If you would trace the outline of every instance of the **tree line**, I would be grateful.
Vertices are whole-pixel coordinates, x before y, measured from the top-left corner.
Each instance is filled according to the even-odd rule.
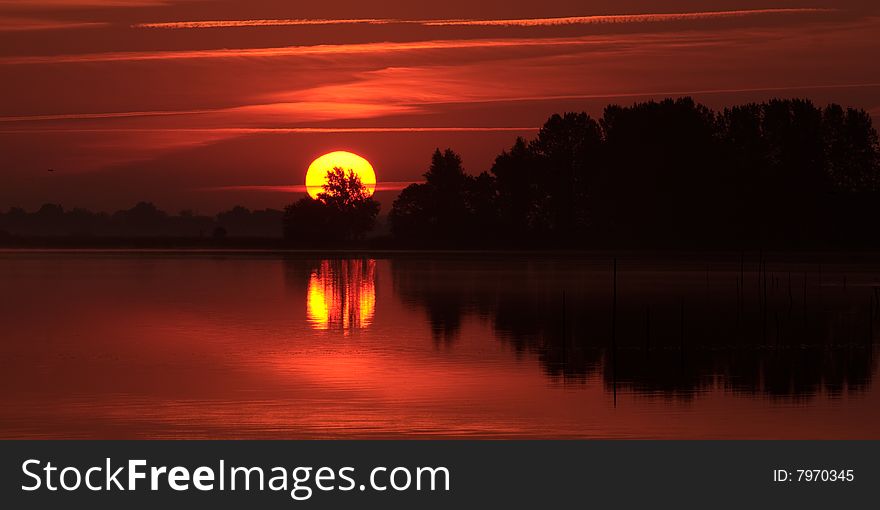
[[[243,237],[281,238],[280,227],[283,215],[282,211],[273,209],[253,210],[238,206],[213,216],[200,215],[189,210],[182,211],[175,215],[165,212],[150,202],[141,202],[131,208],[113,213],[95,212],[80,208],[66,210],[59,204],[45,204],[33,213],[14,207],[4,213],[0,213],[0,237],[21,236],[43,237],[68,236],[84,238],[97,237],[123,237],[224,238],[228,236]]]
[[[638,103],[628,107],[609,105],[598,120],[583,112],[552,116],[533,140],[517,139],[512,147],[498,156],[490,171],[474,176],[465,172],[460,157],[451,150],[435,152],[424,183],[408,186],[395,201],[388,219],[396,241],[411,244],[454,246],[497,245],[636,247],[876,245],[875,225],[880,216],[880,146],[869,113],[833,104],[821,109],[806,99],[779,100],[735,106],[716,112],[688,98]]]

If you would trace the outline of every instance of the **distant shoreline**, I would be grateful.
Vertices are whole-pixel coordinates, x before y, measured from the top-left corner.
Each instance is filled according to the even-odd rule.
[[[792,262],[810,262],[824,260],[840,262],[839,257],[845,255],[850,262],[880,264],[880,248],[852,248],[840,247],[790,248],[778,247],[764,250],[752,247],[741,249],[713,247],[611,248],[604,247],[563,249],[543,248],[413,248],[368,246],[328,247],[303,247],[291,246],[281,241],[261,245],[254,240],[238,243],[233,240],[225,242],[181,244],[163,244],[156,239],[142,239],[131,243],[96,243],[92,244],[50,243],[13,244],[0,242],[0,255],[45,254],[49,255],[80,254],[110,255],[117,254],[268,256],[368,257],[389,258],[396,256],[479,257],[497,256],[510,257],[588,259],[637,259],[648,257],[658,262],[694,258],[703,260],[736,261],[744,260],[747,265],[758,259],[772,258],[777,261],[792,258]]]

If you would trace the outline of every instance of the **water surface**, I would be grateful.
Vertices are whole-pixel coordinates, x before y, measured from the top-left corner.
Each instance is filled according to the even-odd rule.
[[[57,252],[7,252],[0,254],[1,396],[0,438],[410,438],[421,437],[550,438],[880,438],[880,404],[873,353],[880,323],[880,266],[867,257],[837,256],[620,256],[615,294],[614,260],[609,255],[417,254],[371,257],[255,253]]]

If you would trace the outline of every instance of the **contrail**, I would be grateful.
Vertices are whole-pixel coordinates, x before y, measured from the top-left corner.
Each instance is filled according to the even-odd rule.
[[[411,23],[416,22],[393,19],[382,19],[360,18],[358,19],[264,19],[230,20],[183,21],[148,23],[139,23],[130,26],[134,28],[161,29],[194,29],[217,28],[258,27],[303,26],[346,25],[354,24],[371,25],[381,25]]]
[[[109,26],[108,22],[90,22],[62,21],[35,19],[7,18],[0,17],[0,32],[16,32],[39,31],[62,30],[92,28],[96,28]]]
[[[705,89],[673,91],[648,91],[582,94],[523,96],[500,97],[494,98],[470,99],[462,101],[428,101],[420,103],[419,106],[464,103],[469,104],[544,101],[556,101],[602,99],[657,97],[679,97],[697,95],[706,95],[729,94],[757,92],[778,92],[816,90],[841,89],[876,88],[880,87],[880,82],[875,83],[833,84],[774,86],[731,88]]]
[[[456,20],[435,20],[421,22],[427,26],[480,26],[529,27],[575,25],[630,24],[639,23],[652,23],[729,18],[765,15],[810,14],[834,12],[838,9],[814,8],[788,8],[786,9],[764,9],[694,12],[682,13],[660,13],[617,15],[603,15],[555,18],[509,19],[482,20],[478,19]]]
[[[387,18],[333,19],[258,19],[226,20],[178,21],[133,24],[132,28],[167,29],[196,29],[219,28],[333,25],[361,24],[366,25],[379,25],[400,24],[430,26],[478,26],[529,27],[575,25],[653,23],[769,15],[814,14],[834,12],[838,9],[824,8],[780,8],[776,9],[763,9],[668,13],[656,13],[613,15],[600,15],[569,17],[555,17],[520,19],[436,19],[414,20]]]
[[[273,128],[245,128],[239,127],[217,128],[87,128],[80,129],[74,128],[24,129],[0,130],[0,134],[53,133],[165,133],[169,132],[188,133],[212,133],[236,135],[259,134],[306,134],[363,133],[413,133],[500,132],[525,132],[536,131],[540,127],[532,127],[385,127],[329,128],[307,127]]]
[[[224,49],[111,52],[42,56],[17,56],[0,58],[0,65],[58,64],[179,60],[235,58],[263,58],[309,56],[359,55],[419,51],[442,50],[454,50],[474,48],[497,49],[530,47],[579,46],[596,44],[595,37],[570,37],[564,38],[479,39],[436,40],[409,42],[379,42],[348,44],[331,44],[258,48],[238,48]]]
[[[162,116],[191,115],[219,112],[223,110],[200,109],[202,110],[137,111],[123,112],[91,113],[57,114],[0,117],[0,122],[19,122],[42,121],[67,120],[85,120],[108,119]]]

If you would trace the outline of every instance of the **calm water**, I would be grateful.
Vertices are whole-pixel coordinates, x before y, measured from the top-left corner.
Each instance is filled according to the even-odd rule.
[[[195,253],[0,252],[0,437],[187,438],[487,437],[786,438],[880,438],[880,396],[874,352],[880,328],[880,265],[865,258],[837,256],[836,260],[770,256],[763,265],[756,254],[692,258],[622,256],[618,261],[616,301],[610,256],[419,255],[344,259],[305,255]]]

